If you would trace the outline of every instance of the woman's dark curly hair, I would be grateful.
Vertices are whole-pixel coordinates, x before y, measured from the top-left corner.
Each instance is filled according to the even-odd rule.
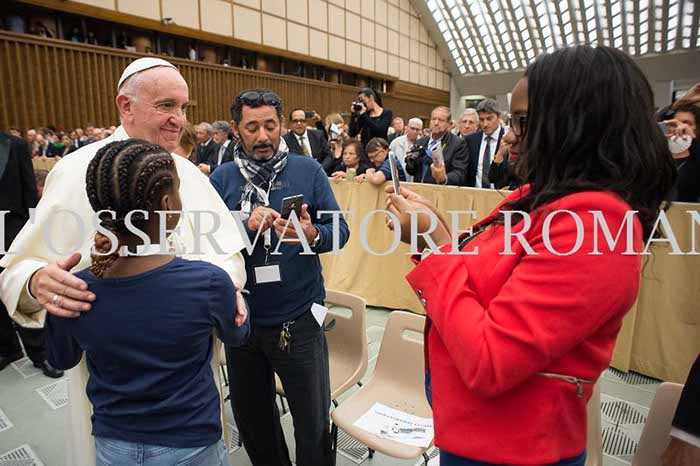
[[[520,198],[507,204],[506,209],[533,212],[539,207],[573,193],[584,191],[610,191],[617,194],[638,212],[645,242],[650,236],[660,209],[670,206],[669,198],[676,174],[675,166],[666,141],[654,118],[652,90],[642,71],[626,53],[609,47],[576,46],[541,55],[529,65],[526,74],[528,86],[528,114],[524,157],[519,157],[515,173],[532,188]]]
[[[88,198],[94,212],[110,211],[115,213],[115,218],[108,212],[100,213],[100,226],[117,234],[129,234],[124,222],[128,212],[142,210],[150,214],[158,209],[161,196],[173,188],[176,174],[175,162],[170,154],[160,146],[142,140],[130,139],[125,141],[115,141],[99,149],[87,168],[86,177],[86,189]],[[107,255],[92,254],[91,272],[100,278],[118,257],[118,248],[114,253]],[[143,213],[137,212],[132,215],[131,220],[134,226],[141,227],[146,221]]]

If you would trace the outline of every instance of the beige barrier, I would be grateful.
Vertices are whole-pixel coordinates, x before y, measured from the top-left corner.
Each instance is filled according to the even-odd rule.
[[[645,263],[640,294],[637,303],[626,317],[616,345],[612,366],[624,371],[632,370],[667,381],[684,383],[689,369],[700,351],[700,255],[669,255],[671,247],[658,246]],[[365,298],[368,305],[397,309],[405,309],[422,314],[423,310],[404,277],[413,267],[408,255],[409,247],[401,243],[395,252],[382,256],[372,255],[363,248],[361,241],[364,229],[367,244],[377,253],[388,251],[392,245],[393,235],[386,229],[384,215],[379,213],[369,216],[371,211],[384,209],[385,198],[384,191],[366,183],[331,182],[341,209],[352,213],[347,218],[351,231],[351,239],[338,255],[325,254],[322,259],[327,288],[355,294]],[[443,211],[470,210],[477,211],[480,219],[491,211],[504,197],[505,193],[489,190],[410,184],[411,189],[431,200]],[[686,210],[700,211],[699,204],[675,204],[667,214],[681,250],[687,252],[691,250],[692,219]],[[462,214],[459,220],[460,228],[466,228],[475,221]],[[700,227],[697,228],[696,250],[700,251]]]
[[[53,158],[39,157],[32,157],[32,163],[34,170],[43,170],[50,171],[54,167],[57,162],[57,160]]]

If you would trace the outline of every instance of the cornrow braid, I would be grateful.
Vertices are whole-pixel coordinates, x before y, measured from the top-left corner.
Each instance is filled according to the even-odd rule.
[[[174,161],[171,155],[167,154],[164,156],[153,156],[146,159],[143,164],[137,180],[135,189],[132,191],[134,204],[143,206],[146,209],[150,209],[155,201],[149,196],[151,195],[149,185],[160,180],[163,176],[170,175],[171,171],[174,167]]]
[[[105,213],[100,219],[101,226],[115,234],[126,233],[124,222],[126,215],[133,210],[150,210],[165,190],[173,186],[176,168],[172,156],[160,146],[140,140],[131,139],[126,141],[115,141],[101,148],[91,161],[86,172],[86,191],[91,206],[95,212],[106,210],[116,212],[114,220]],[[95,250],[101,254],[92,254],[91,272],[100,278],[119,256],[119,247],[110,255],[105,254],[112,246],[104,235],[97,233],[95,237]],[[142,214],[135,214],[131,217],[136,222],[145,220]]]

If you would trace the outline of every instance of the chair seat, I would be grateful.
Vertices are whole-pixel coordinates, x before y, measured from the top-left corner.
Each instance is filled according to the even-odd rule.
[[[417,416],[430,418],[433,414],[422,392],[418,394],[412,393],[404,386],[397,384],[387,384],[385,380],[380,384],[374,384],[370,381],[345,401],[331,413],[332,420],[337,426],[362,443],[372,449],[393,457],[401,459],[410,459],[419,457],[429,448],[423,448],[407,445],[390,440],[381,438],[369,432],[352,425],[377,402],[392,408]]]

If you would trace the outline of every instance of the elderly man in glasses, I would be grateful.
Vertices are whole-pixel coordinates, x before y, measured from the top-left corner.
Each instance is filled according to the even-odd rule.
[[[186,122],[185,112],[189,102],[189,92],[187,84],[175,66],[162,59],[148,57],[135,60],[125,69],[117,86],[116,104],[120,115],[121,124],[109,138],[82,147],[65,157],[52,170],[36,210],[35,221],[25,225],[0,263],[5,269],[0,278],[0,294],[10,316],[20,325],[30,328],[42,328],[45,318],[45,310],[59,317],[74,318],[85,312],[90,313],[91,302],[100,298],[92,293],[85,282],[70,273],[90,266],[94,230],[92,218],[94,214],[85,191],[85,178],[88,165],[99,149],[111,142],[135,138],[158,144],[172,153],[177,148]],[[177,231],[170,236],[169,247],[191,259],[205,260],[219,266],[229,274],[238,289],[243,289],[246,281],[243,256],[239,252],[245,245],[233,219],[220,198],[196,166],[183,157],[174,156],[180,181],[179,192],[184,210]],[[65,465],[95,465],[95,451],[90,429],[91,409],[85,392],[88,374],[84,356],[80,365],[68,372],[70,402],[66,416]],[[241,325],[246,317],[246,309],[241,305],[234,325]],[[212,363],[218,381],[218,352],[214,350]],[[196,240],[196,235],[208,231],[212,233]],[[205,210],[214,215],[194,215]]]
[[[245,256],[251,314],[251,335],[247,346],[226,349],[230,379],[232,408],[242,441],[254,466],[291,465],[275,401],[275,373],[280,378],[294,418],[297,466],[316,466],[332,464],[329,424],[330,390],[328,352],[323,326],[325,292],[319,255],[343,247],[349,238],[349,228],[341,215],[329,213],[340,210],[321,164],[311,158],[292,153],[281,147],[282,101],[268,89],[244,91],[236,97],[231,107],[232,128],[241,141],[234,150],[234,163],[224,164],[213,173],[210,180],[231,211],[239,211],[252,245]]]

